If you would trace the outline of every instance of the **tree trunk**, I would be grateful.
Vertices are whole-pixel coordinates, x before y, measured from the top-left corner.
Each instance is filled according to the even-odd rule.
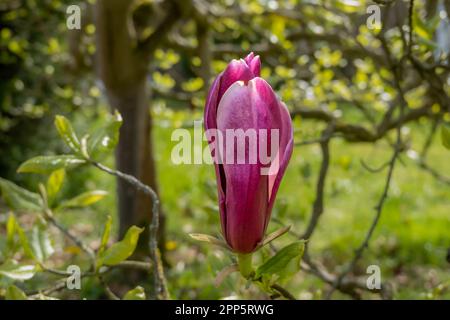
[[[120,139],[116,151],[116,165],[118,170],[132,175],[151,187],[158,193],[155,164],[153,154],[152,131],[151,116],[149,110],[149,95],[144,81],[137,84],[135,90],[127,93],[118,95],[110,91],[108,93],[108,99],[112,108],[119,110],[123,118],[123,124],[120,131]],[[119,222],[119,236],[123,237],[130,226],[135,225],[146,227],[146,231],[141,235],[138,247],[138,251],[143,253],[147,252],[148,242],[148,227],[151,221],[151,213],[152,203],[151,198],[143,193],[138,191],[127,183],[119,179],[117,183]],[[162,238],[164,225],[161,220],[160,227],[160,241]]]
[[[134,176],[157,191],[155,163],[152,153],[151,124],[149,105],[150,98],[146,83],[146,75],[148,62],[137,49],[135,41],[130,35],[128,21],[131,0],[98,0],[96,5],[97,51],[97,65],[100,78],[103,82],[108,100],[112,109],[117,109],[123,117],[123,123],[120,133],[120,138],[116,153],[116,166],[118,170]],[[137,250],[141,253],[148,253],[148,227],[151,220],[151,212],[152,204],[150,198],[139,192],[125,182],[119,179],[117,185],[119,224],[119,236],[122,237],[130,226],[135,225],[146,228],[140,239],[140,243]],[[160,223],[159,236],[163,235],[164,224]]]

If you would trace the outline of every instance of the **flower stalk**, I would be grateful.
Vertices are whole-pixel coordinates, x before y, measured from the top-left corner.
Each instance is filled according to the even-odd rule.
[[[251,276],[253,272],[252,261],[253,254],[251,253],[247,253],[249,254],[237,254],[239,271],[243,277],[247,279]]]

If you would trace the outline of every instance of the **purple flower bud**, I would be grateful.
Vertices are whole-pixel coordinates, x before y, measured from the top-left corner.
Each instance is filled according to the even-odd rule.
[[[210,89],[205,108],[204,123],[206,130],[215,129],[223,134],[225,147],[229,142],[226,138],[225,132],[230,129],[255,130],[258,142],[257,149],[250,149],[249,143],[245,145],[245,151],[246,159],[251,158],[250,153],[258,150],[258,160],[255,164],[248,161],[244,163],[230,163],[226,161],[215,162],[216,177],[218,188],[220,215],[223,235],[231,248],[237,253],[251,253],[263,239],[266,230],[277,191],[291,155],[293,147],[293,130],[290,115],[284,103],[280,101],[269,84],[260,77],[260,58],[251,53],[244,59],[232,60],[227,67],[215,80]],[[276,160],[266,164],[260,159],[261,143],[268,145],[266,150],[276,154]],[[263,168],[270,169],[268,174],[262,174]],[[273,142],[277,142],[275,150],[271,147]],[[267,132],[266,136],[260,132]],[[220,152],[222,159],[224,153]],[[278,134],[274,135],[274,129]]]

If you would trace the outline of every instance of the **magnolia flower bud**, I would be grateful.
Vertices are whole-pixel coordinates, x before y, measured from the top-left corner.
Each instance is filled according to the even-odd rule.
[[[209,92],[204,115],[204,124],[206,130],[214,129],[221,132],[224,139],[224,148],[232,143],[227,137],[226,131],[240,129],[245,132],[249,130],[254,130],[258,143],[256,148],[252,147],[247,143],[243,152],[247,161],[243,163],[229,161],[229,154],[221,150],[218,158],[223,161],[215,161],[216,177],[217,181],[222,232],[229,246],[237,253],[252,253],[263,239],[270,217],[275,198],[282,178],[292,153],[293,145],[293,130],[290,115],[284,103],[280,101],[269,84],[264,79],[260,78],[260,58],[251,53],[244,59],[231,61],[227,68],[215,80]],[[261,160],[261,149],[264,147],[272,152],[270,164]],[[254,156],[253,152],[258,152],[256,164],[248,160]],[[239,145],[233,143],[235,152],[240,153],[236,149]]]

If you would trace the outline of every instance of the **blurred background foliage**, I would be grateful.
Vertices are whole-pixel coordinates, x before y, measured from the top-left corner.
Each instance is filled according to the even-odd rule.
[[[152,153],[156,166],[158,188],[167,223],[162,247],[166,252],[168,284],[173,297],[184,299],[237,297],[262,298],[256,289],[236,291],[237,276],[232,276],[217,289],[214,285],[214,276],[231,261],[220,250],[192,242],[186,235],[190,232],[219,234],[219,220],[213,167],[208,165],[175,165],[171,162],[172,130],[183,127],[192,129],[193,121],[201,119],[207,90],[214,76],[223,71],[230,59],[237,59],[252,51],[261,56],[262,74],[289,108],[294,119],[296,147],[275,205],[270,231],[289,224],[297,234],[302,234],[310,220],[313,202],[317,199],[316,183],[323,157],[318,139],[331,122],[337,122],[335,136],[330,143],[329,170],[325,185],[324,211],[309,245],[309,255],[333,275],[342,272],[367,232],[375,213],[373,209],[382,193],[385,180],[384,171],[374,173],[367,169],[381,167],[391,156],[396,126],[402,125],[402,150],[382,215],[370,245],[351,276],[364,278],[368,265],[379,265],[391,298],[450,298],[449,263],[446,259],[450,245],[449,154],[436,134],[444,123],[450,121],[450,55],[450,1],[415,1],[412,18],[413,44],[409,50],[408,1],[318,0],[272,0],[162,1],[140,0],[127,5],[133,46],[147,43],[156,34],[162,33],[141,63],[145,66],[146,103],[153,121]],[[98,73],[98,47],[102,34],[99,30],[96,1],[28,0],[5,0],[0,8],[0,176],[36,191],[36,182],[45,181],[46,176],[16,174],[16,168],[25,160],[39,154],[58,154],[68,151],[51,128],[55,114],[65,114],[79,133],[101,126],[110,110],[111,87]],[[90,209],[67,210],[58,218],[96,246],[107,214],[113,214],[114,229],[118,228],[114,179],[85,167],[69,173],[63,188],[63,196],[74,196],[84,190],[105,189],[110,194]],[[287,286],[297,297],[304,299],[323,299],[330,284],[302,270]],[[68,31],[66,8],[73,3],[82,7],[82,29]],[[52,255],[50,262],[56,266],[63,266],[78,256],[58,241],[62,253]],[[103,295],[96,283],[86,280],[78,297],[97,298]],[[366,24],[369,5],[377,5],[381,12],[381,29]],[[0,232],[4,230],[8,209],[3,204],[0,210]],[[32,287],[45,286],[45,277],[32,280]],[[277,247],[294,238],[292,234],[278,240]],[[399,107],[402,103],[408,118],[402,121]],[[173,20],[170,30],[160,30],[169,20]],[[363,292],[361,297],[376,298],[374,294]],[[114,166],[114,154],[105,161]],[[346,298],[340,291],[335,297]]]

